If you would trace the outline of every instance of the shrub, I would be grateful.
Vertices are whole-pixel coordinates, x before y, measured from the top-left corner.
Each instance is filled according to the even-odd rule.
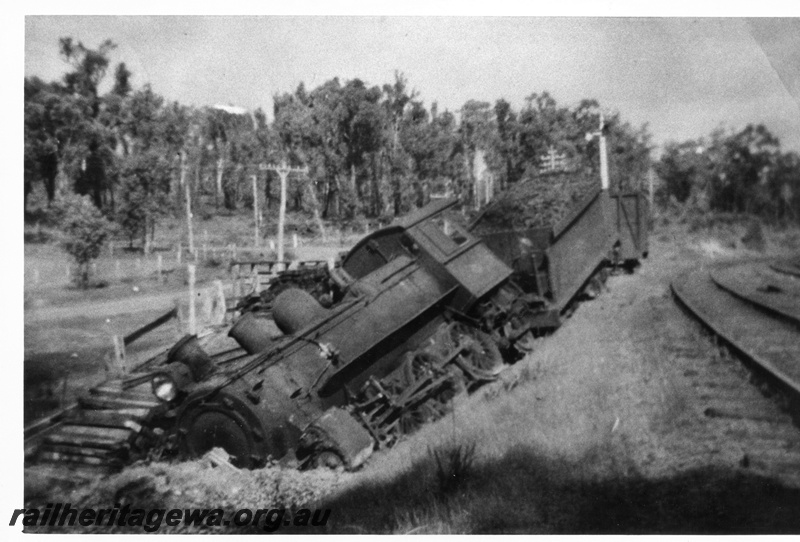
[[[91,262],[98,257],[106,241],[113,231],[113,226],[93,204],[88,196],[66,195],[53,206],[54,217],[61,228],[63,239],[62,243],[65,249],[73,258],[78,266],[78,270],[74,278],[78,286],[85,288],[90,284]]]

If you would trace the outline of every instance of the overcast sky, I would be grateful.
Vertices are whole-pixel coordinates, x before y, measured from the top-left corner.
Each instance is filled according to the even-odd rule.
[[[484,17],[144,17],[28,16],[25,20],[25,73],[49,80],[60,78],[67,67],[58,55],[58,37],[70,36],[92,48],[109,38],[119,46],[112,54],[113,63],[125,62],[134,75],[134,86],[150,83],[156,92],[183,103],[198,105],[226,104],[265,109],[271,118],[272,94],[292,91],[302,80],[309,89],[337,76],[344,80],[357,77],[372,85],[392,82],[395,69],[403,72],[426,105],[436,101],[441,109],[458,110],[468,98],[493,102],[502,96],[518,110],[530,93],[548,90],[561,105],[573,105],[583,98],[595,98],[637,126],[647,122],[656,143],[700,137],[720,125],[741,129],[746,123],[763,123],[780,138],[784,148],[800,151],[800,19],[580,18]]]

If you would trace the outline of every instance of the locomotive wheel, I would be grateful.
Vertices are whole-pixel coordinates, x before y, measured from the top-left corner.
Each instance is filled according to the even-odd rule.
[[[314,454],[310,461],[311,468],[325,468],[336,471],[344,470],[345,466],[344,460],[339,454],[332,450],[328,449],[323,449]]]
[[[453,399],[466,391],[466,380],[462,371],[457,367],[449,367],[450,378],[437,389],[436,393],[418,406],[403,413],[400,417],[399,423],[401,431],[405,434],[410,434],[426,423],[437,420],[447,414],[452,408]]]
[[[199,457],[215,447],[223,448],[230,454],[233,464],[240,468],[249,466],[250,458],[254,453],[253,444],[241,421],[229,415],[229,413],[216,410],[208,410],[194,417],[189,426],[185,440],[186,451],[190,457]]]
[[[528,331],[519,338],[513,345],[521,354],[525,355],[534,351],[535,349],[535,339],[532,332]]]
[[[402,433],[408,435],[414,432],[427,422],[433,413],[426,407],[426,402],[401,414],[399,421],[399,426]]]
[[[407,386],[434,375],[435,369],[441,366],[441,357],[433,353],[425,351],[414,352],[409,353],[407,360],[404,365],[404,373]]]
[[[462,323],[457,322],[452,325],[450,331],[453,341],[462,351],[459,355],[460,362],[471,375],[482,380],[493,380],[503,368],[503,361],[500,351],[490,336],[479,330],[470,327]]]

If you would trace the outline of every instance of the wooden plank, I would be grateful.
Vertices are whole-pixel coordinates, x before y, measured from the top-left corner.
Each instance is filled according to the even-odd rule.
[[[116,397],[95,395],[95,396],[90,395],[79,398],[79,402],[83,405],[89,408],[100,409],[138,408],[155,408],[161,406],[157,400],[148,401],[128,399]]]
[[[126,440],[130,438],[132,434],[130,430],[126,428],[116,428],[76,425],[64,425],[57,434],[64,435],[78,435],[84,437],[118,440]]]
[[[177,316],[177,309],[173,308],[162,315],[153,321],[132,332],[124,337],[124,344],[127,346],[147,333],[159,327]]]
[[[73,413],[65,417],[63,423],[66,425],[81,425],[105,427],[130,428],[130,422],[138,423],[145,419],[149,412],[147,409],[137,409],[141,414],[133,416],[113,410],[84,410]]]
[[[96,396],[119,399],[125,400],[144,401],[150,401],[157,405],[159,404],[157,399],[153,394],[150,388],[134,388],[124,391],[110,387],[102,386],[90,389],[90,394]]]
[[[85,446],[77,447],[64,444],[48,444],[46,448],[41,451],[44,453],[50,453],[69,456],[84,456],[104,458],[113,459],[117,458],[118,454],[115,450],[104,448],[94,448]]]
[[[74,463],[84,465],[90,465],[100,467],[106,466],[113,467],[111,466],[118,467],[122,465],[122,462],[118,460],[111,460],[104,458],[77,455],[43,451],[39,457],[40,461],[45,461],[61,463]]]
[[[66,445],[91,448],[100,448],[112,450],[118,450],[124,448],[127,443],[112,439],[106,439],[98,437],[83,437],[79,435],[65,435],[59,433],[48,436],[45,440],[42,450],[46,450],[48,445]]]

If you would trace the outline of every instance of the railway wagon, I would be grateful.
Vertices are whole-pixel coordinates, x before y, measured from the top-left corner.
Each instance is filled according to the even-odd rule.
[[[553,226],[488,232],[480,234],[488,248],[514,270],[513,278],[527,293],[534,294],[541,303],[537,315],[537,326],[541,329],[551,329],[560,326],[560,317],[577,295],[584,290],[600,269],[608,265],[632,266],[648,254],[649,211],[647,199],[640,192],[613,193],[608,190],[598,189],[589,193],[576,204],[567,215]],[[473,232],[483,225],[487,209],[470,222],[467,229]]]

